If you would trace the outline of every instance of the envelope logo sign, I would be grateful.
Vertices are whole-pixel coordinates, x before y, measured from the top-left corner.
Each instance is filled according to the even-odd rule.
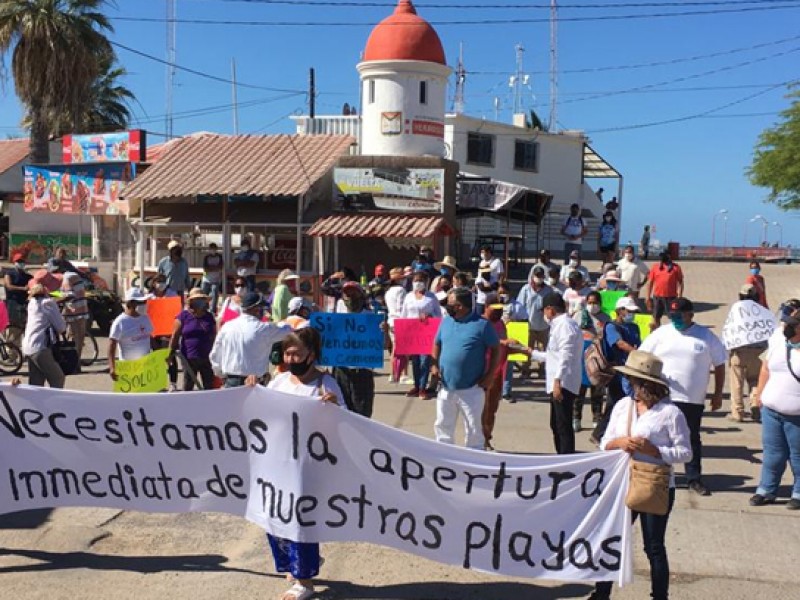
[[[384,135],[400,135],[402,132],[402,112],[383,112],[381,115],[381,133]]]

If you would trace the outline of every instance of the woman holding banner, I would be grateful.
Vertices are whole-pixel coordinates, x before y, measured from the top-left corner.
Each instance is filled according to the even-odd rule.
[[[629,355],[624,366],[613,368],[628,377],[633,389],[633,395],[624,397],[614,406],[608,426],[600,445],[602,450],[624,450],[635,460],[658,465],[671,465],[688,462],[692,455],[689,430],[683,413],[669,400],[669,388],[662,374],[663,362],[654,355],[634,349]],[[667,600],[669,588],[669,567],[665,541],[666,528],[675,497],[674,472],[670,477],[668,509],[666,515],[632,512],[633,519],[640,519],[645,552],[650,563],[651,585],[651,598],[658,600]],[[612,582],[598,582],[590,600],[608,600],[611,596]]]
[[[316,367],[316,360],[321,354],[321,340],[319,332],[308,326],[287,336],[282,343],[283,359],[288,368],[288,372],[281,373],[269,382],[268,388],[275,391],[316,398],[322,402],[334,404],[346,408],[341,390],[332,376]],[[286,573],[291,586],[281,597],[285,600],[306,600],[314,596],[313,578],[318,575],[321,562],[318,543],[300,543],[266,534],[278,573]]]
[[[170,343],[170,360],[175,360],[175,356],[179,349],[185,360],[183,364],[184,374],[183,391],[193,391],[196,381],[199,387],[198,375],[202,380],[202,385],[205,390],[213,389],[214,375],[210,360],[210,354],[216,334],[216,323],[213,316],[209,311],[210,297],[203,292],[201,288],[195,288],[190,291],[187,301],[187,309],[179,313],[174,323],[173,331]]]
[[[152,346],[151,336],[153,331],[153,326],[146,309],[146,302],[149,296],[137,287],[128,290],[125,295],[125,311],[115,318],[110,328],[108,350],[109,373],[112,380],[116,380],[116,360],[137,360],[150,353]]]

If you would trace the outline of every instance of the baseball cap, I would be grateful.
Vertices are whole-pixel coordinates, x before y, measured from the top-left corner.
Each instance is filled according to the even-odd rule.
[[[634,299],[628,296],[623,296],[617,300],[615,306],[615,310],[623,309],[627,311],[635,312],[640,310]]]
[[[127,290],[125,294],[125,302],[136,302],[143,303],[151,298],[151,294],[146,293],[141,289],[137,287],[134,287]]]
[[[800,308],[800,300],[792,298],[786,301],[780,305],[778,313],[779,317],[782,322],[787,322],[788,319],[790,319],[792,314]]]
[[[25,255],[21,252],[15,252],[12,256],[12,262],[26,261]]]
[[[305,298],[298,296],[291,298],[288,304],[288,313],[293,314],[304,308],[311,309],[312,307],[311,302]]]
[[[533,276],[538,277],[544,279],[546,275],[545,273],[545,269],[541,266],[535,266],[533,270]]]
[[[381,276],[385,276],[386,274],[386,269],[385,265],[381,264],[379,264],[375,266],[374,270],[374,274],[376,277]]]
[[[684,312],[693,312],[694,310],[693,304],[688,298],[682,297],[678,297],[670,303],[669,308],[669,312],[677,313]]]
[[[241,310],[248,310],[253,308],[263,303],[263,297],[261,293],[256,291],[249,291],[242,297],[241,304]]]
[[[756,290],[755,286],[751,284],[744,284],[741,288],[739,292],[740,295],[745,296],[750,296],[755,294]]]

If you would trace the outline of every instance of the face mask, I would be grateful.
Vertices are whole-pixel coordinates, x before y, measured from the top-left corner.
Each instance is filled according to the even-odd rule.
[[[310,361],[307,358],[306,361],[299,363],[289,363],[288,368],[291,374],[297,377],[302,377],[308,372],[312,365]]]
[[[749,272],[753,275],[758,275],[760,272],[760,268],[751,268]]]
[[[556,278],[551,278],[548,280],[551,286],[557,286],[559,282],[560,281]]]
[[[614,291],[618,289],[618,283],[613,281],[610,281],[606,282],[606,289],[610,291]]]
[[[534,277],[533,279],[533,283],[536,285],[541,285],[544,283],[544,279],[543,279],[539,277]]]
[[[611,218],[610,217],[606,217],[605,219],[604,217],[604,221],[605,223],[609,223],[611,222]]]
[[[499,321],[502,317],[502,313],[501,313],[497,311],[492,311],[487,319],[491,322],[495,322]]]
[[[190,302],[190,307],[194,310],[200,310],[207,309],[208,307],[208,302],[204,300],[198,300]]]
[[[440,291],[449,292],[452,288],[452,286],[448,284],[444,284],[440,286]]]
[[[146,315],[147,313],[147,308],[146,304],[137,304],[135,309],[138,314],[141,315]]]
[[[241,296],[246,292],[247,288],[243,286],[239,286],[241,287],[235,287],[234,292],[239,296]]]
[[[623,317],[623,322],[628,323],[633,323],[635,319],[635,314],[631,313],[626,313]]]
[[[181,258],[182,256],[182,251],[178,250],[177,250],[173,252],[174,257],[177,258]]]
[[[453,270],[447,267],[442,267],[441,270],[440,269],[442,275],[451,275]]]
[[[487,260],[489,259],[489,255],[485,253],[481,253],[480,256],[482,260]]]
[[[498,299],[502,304],[508,303],[509,299],[509,296],[504,294],[503,295],[499,295]]]
[[[633,259],[633,255],[628,253],[627,252],[624,256],[625,260],[630,261],[634,260]]]
[[[155,289],[159,291],[163,291],[167,288],[166,283],[162,282],[160,282],[155,284]]]
[[[797,332],[796,325],[785,324],[783,328],[783,334],[787,341],[795,336]]]
[[[421,281],[415,281],[412,287],[413,291],[418,292],[424,292],[427,288],[427,286],[425,282]]]
[[[449,304],[444,307],[450,317],[455,317],[457,312],[456,306],[450,305]]]
[[[347,297],[343,297],[343,301],[349,312],[359,312],[363,307],[363,303],[361,299]]]
[[[26,263],[22,262],[16,262],[14,267],[20,270],[24,270],[26,266]]]
[[[543,318],[545,322],[549,325],[551,324],[553,319],[551,319],[553,318],[543,314]]]
[[[682,331],[688,328],[688,324],[684,321],[682,313],[675,315],[670,315],[669,318],[676,330]]]
[[[569,263],[569,267],[574,268],[578,266],[578,261],[575,259],[570,259],[568,265]]]
[[[588,310],[590,314],[595,315],[599,314],[601,311],[601,306],[598,304],[591,304],[589,305],[588,306]]]

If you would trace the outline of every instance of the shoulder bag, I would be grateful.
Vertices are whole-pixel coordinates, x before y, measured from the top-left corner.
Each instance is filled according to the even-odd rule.
[[[663,516],[667,514],[669,505],[669,486],[672,468],[668,465],[658,465],[631,459],[630,464],[630,478],[628,491],[625,501],[627,507],[633,511]],[[631,405],[628,417],[628,436],[631,436],[631,427],[635,400],[631,399]]]
[[[52,333],[51,338],[52,341],[50,347],[55,360],[58,364],[65,376],[79,374],[80,372],[80,359],[74,341],[67,339],[65,335],[58,335],[55,329],[51,329]]]

